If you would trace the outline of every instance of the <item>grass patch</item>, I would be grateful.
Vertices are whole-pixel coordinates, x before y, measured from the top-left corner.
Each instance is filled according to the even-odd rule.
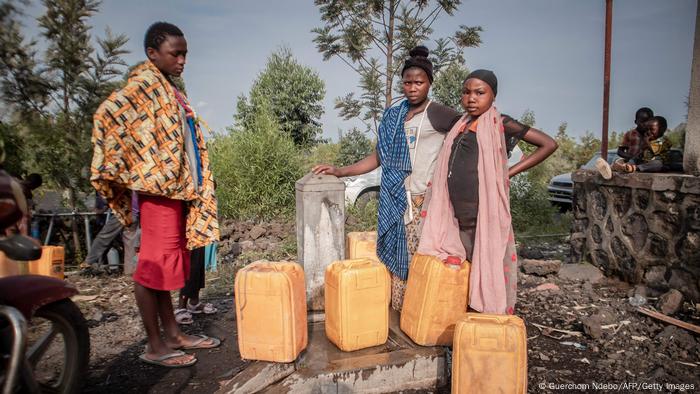
[[[346,206],[346,218],[345,229],[346,233],[356,231],[376,231],[377,227],[378,201],[377,199],[371,199],[365,204],[358,203]]]
[[[292,235],[282,240],[278,248],[272,251],[247,251],[238,256],[232,263],[218,263],[216,272],[206,272],[206,288],[203,293],[209,297],[214,297],[229,296],[233,294],[235,277],[240,269],[255,261],[261,260],[276,261],[296,261],[297,250],[296,236]]]

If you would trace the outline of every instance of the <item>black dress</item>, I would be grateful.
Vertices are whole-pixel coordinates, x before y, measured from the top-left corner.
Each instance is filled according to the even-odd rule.
[[[466,130],[454,139],[448,165],[448,175],[447,180],[450,199],[457,219],[459,223],[460,235],[467,254],[467,259],[471,261],[472,255],[478,210],[479,198],[478,157],[478,145],[476,133]],[[507,115],[502,114],[506,146],[508,156],[530,127],[519,122]]]

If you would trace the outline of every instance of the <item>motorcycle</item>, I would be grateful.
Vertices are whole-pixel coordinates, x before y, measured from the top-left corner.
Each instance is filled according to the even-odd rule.
[[[88,364],[90,351],[90,342],[87,324],[80,310],[70,298],[79,293],[76,288],[66,282],[51,277],[34,275],[18,275],[0,278],[0,359],[5,360],[0,367],[0,382],[3,394],[18,392],[44,392],[79,393]],[[18,182],[0,169],[0,234],[19,220],[27,210],[25,197]],[[9,237],[0,236],[0,249],[8,258],[18,261],[37,260],[41,255],[41,247],[31,238],[17,234]]]

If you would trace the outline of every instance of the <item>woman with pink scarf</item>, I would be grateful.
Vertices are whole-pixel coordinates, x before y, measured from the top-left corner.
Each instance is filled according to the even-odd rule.
[[[557,149],[557,143],[542,131],[523,125],[506,115],[501,115],[494,105],[497,88],[497,77],[490,70],[477,70],[469,74],[463,85],[462,105],[467,112],[447,135],[439,156],[430,193],[430,201],[423,206],[428,208],[420,214],[426,217],[417,253],[437,256],[445,260],[449,256],[457,256],[472,262],[469,291],[469,306],[479,312],[501,314],[514,314],[517,285],[517,258],[511,220],[509,196],[509,178],[542,162]],[[537,147],[536,151],[508,169],[507,157],[520,139]]]

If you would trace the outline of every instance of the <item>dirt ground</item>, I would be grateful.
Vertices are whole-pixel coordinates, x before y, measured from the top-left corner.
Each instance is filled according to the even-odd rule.
[[[640,314],[629,302],[630,286],[614,279],[604,278],[594,283],[590,278],[559,274],[544,276],[528,275],[520,272],[518,313],[527,323],[529,392],[590,392],[594,391],[651,392],[700,391],[700,342],[697,335]],[[195,324],[183,328],[188,333],[205,333],[223,339],[223,344],[219,349],[197,352],[199,361],[194,368],[166,369],[140,363],[137,356],[143,351],[145,338],[134,300],[131,280],[122,276],[84,277],[70,274],[67,279],[82,291],[75,299],[89,323],[91,344],[90,370],[86,379],[85,392],[96,393],[153,392],[158,393],[184,392],[191,393],[211,393],[218,389],[219,383],[232,377],[246,366],[237,352],[235,319],[232,290],[234,272],[245,260],[245,254],[236,258],[224,258],[218,273],[208,273],[206,291],[203,298],[219,308],[219,313],[208,316],[195,316]],[[567,245],[543,242],[521,250],[526,255],[534,253],[544,259],[564,257]],[[686,303],[676,317],[694,324],[700,324],[700,305]]]

